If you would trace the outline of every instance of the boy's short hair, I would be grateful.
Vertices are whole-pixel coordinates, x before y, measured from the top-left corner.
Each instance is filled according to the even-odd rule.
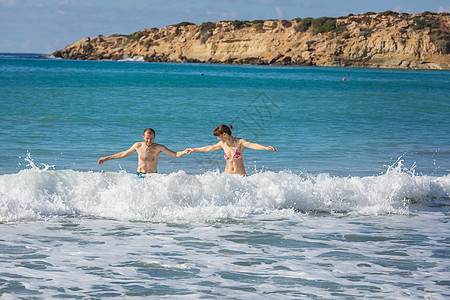
[[[148,132],[149,133],[154,133],[152,134],[156,135],[155,131],[151,128],[147,128],[145,129],[143,134],[146,135],[144,134]]]

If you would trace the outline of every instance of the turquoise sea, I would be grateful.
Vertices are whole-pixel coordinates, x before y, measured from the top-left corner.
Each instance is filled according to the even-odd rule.
[[[32,54],[0,54],[0,299],[101,298],[277,299],[351,299],[364,298],[401,299],[448,299],[450,295],[450,72],[335,68],[152,63],[130,61],[65,61]],[[243,154],[248,177],[223,174],[225,164],[222,151],[189,154],[177,159],[161,154],[157,173],[143,178],[136,177],[137,155],[96,165],[98,158],[125,150],[141,139],[143,130],[151,126],[156,132],[156,141],[175,151],[216,143],[212,132],[219,124],[234,124],[233,135],[253,142],[278,147],[277,152],[246,149]]]

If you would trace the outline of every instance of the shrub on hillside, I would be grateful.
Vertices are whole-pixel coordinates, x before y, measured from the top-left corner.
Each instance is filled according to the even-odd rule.
[[[266,21],[262,20],[258,20],[260,19],[251,21],[252,24],[262,24]]]
[[[216,24],[212,22],[205,22],[200,25],[200,32],[203,33],[211,32],[216,28]]]
[[[322,17],[313,20],[311,25],[312,25],[314,33],[316,34],[319,33],[329,32],[335,29],[336,29],[336,19],[334,18]]]
[[[180,23],[172,25],[172,26],[177,27],[184,27],[190,25],[195,25],[194,23],[183,21],[185,22],[180,22]]]
[[[243,28],[247,26],[247,21],[235,20],[233,22],[232,20],[232,24],[236,29],[240,29]]]
[[[308,18],[304,19],[301,19],[297,27],[297,31],[300,32],[306,32],[311,26],[313,18]]]
[[[399,13],[389,10],[390,11],[381,12],[380,15],[385,16],[398,16],[399,14]]]
[[[421,30],[427,28],[432,29],[436,29],[440,28],[440,25],[438,19],[432,17],[424,16],[415,16],[413,19],[415,23],[415,24],[413,27],[413,29],[417,30]]]

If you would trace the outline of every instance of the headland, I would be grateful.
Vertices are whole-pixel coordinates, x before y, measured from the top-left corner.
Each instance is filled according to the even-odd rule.
[[[357,67],[450,70],[450,16],[447,12],[439,14],[428,12],[420,14],[410,14],[388,11],[381,13],[368,13],[336,18],[327,17],[284,20],[224,21],[216,23],[208,22],[200,24],[185,22],[160,28],[145,29],[128,35],[114,34],[107,36],[86,37],[52,54],[54,57],[79,60],[119,60],[131,58],[148,62],[207,63],[232,64],[316,66]]]

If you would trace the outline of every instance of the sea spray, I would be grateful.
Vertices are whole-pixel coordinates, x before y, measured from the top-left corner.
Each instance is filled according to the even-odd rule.
[[[355,176],[341,177],[324,174],[296,174],[287,171],[277,172],[264,171],[245,177],[214,172],[192,175],[182,171],[166,174],[149,174],[144,179],[124,171],[116,172],[85,172],[70,170],[48,170],[48,166],[38,167],[30,161],[30,168],[15,174],[0,175],[0,221],[4,222],[22,220],[41,220],[57,215],[73,215],[124,220],[186,222],[194,220],[214,220],[245,217],[250,215],[269,214],[277,210],[291,210],[307,213],[341,213],[370,215],[391,214],[409,214],[413,205],[434,203],[438,205],[448,204],[450,189],[450,175],[439,177],[416,175],[413,170],[406,169],[400,160],[395,166],[389,167],[386,173],[375,176],[359,177]]]

